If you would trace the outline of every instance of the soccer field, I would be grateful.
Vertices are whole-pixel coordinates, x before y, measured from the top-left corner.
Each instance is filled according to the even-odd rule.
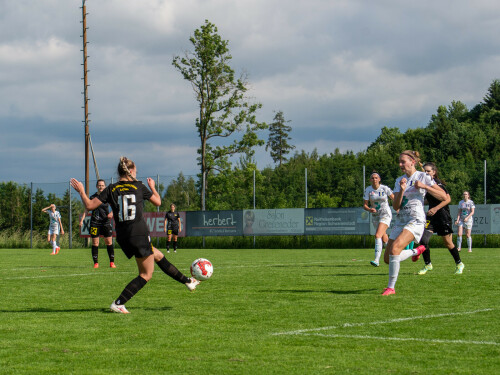
[[[100,247],[100,268],[92,269],[90,249],[63,250],[56,256],[49,256],[50,250],[0,250],[0,374],[346,374],[500,374],[500,296],[499,279],[500,249],[477,249],[472,253],[460,252],[465,266],[464,275],[454,275],[454,262],[446,249],[432,249],[434,270],[423,276],[414,275],[424,263],[402,262],[395,296],[380,296],[388,280],[388,265],[375,268],[369,265],[373,250],[336,250],[181,250],[166,257],[183,272],[188,273],[190,262],[199,257],[209,258],[214,265],[213,278],[204,282],[192,293],[156,268],[153,279],[126,305],[131,314],[123,315],[109,312],[109,305],[137,273],[135,261],[126,259],[121,250],[117,250],[116,269],[108,268],[106,250]]]

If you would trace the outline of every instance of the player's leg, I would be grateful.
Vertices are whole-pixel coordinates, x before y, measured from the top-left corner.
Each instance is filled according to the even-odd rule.
[[[169,262],[161,251],[153,247],[154,259],[156,263],[164,273],[180,283],[185,284],[189,290],[194,290],[199,282],[193,278],[189,278],[177,269],[173,264]]]
[[[94,268],[98,268],[99,267],[98,260],[98,256],[99,238],[99,234],[98,231],[96,235],[93,234],[91,235],[92,239],[91,253],[93,262],[94,264]],[[96,229],[98,228],[91,228],[91,230],[94,229],[98,230]]]
[[[472,242],[471,231],[472,225],[469,226],[471,227],[466,229],[467,242],[468,248],[468,252],[472,252]]]
[[[149,256],[140,258],[136,258],[136,262],[138,266],[139,275],[130,282],[129,282],[120,295],[111,305],[111,310],[120,313],[129,313],[125,307],[125,303],[127,302],[144,287],[151,278],[154,270],[154,258],[153,254],[149,255]]]
[[[455,274],[462,274],[464,267],[465,267],[461,260],[460,255],[457,248],[456,247],[453,242],[452,235],[453,234],[448,234],[443,236],[442,237],[444,245],[448,248],[448,249],[450,253],[454,259],[456,266]]]
[[[54,232],[52,232],[51,237],[51,242],[52,250],[53,248],[52,254],[57,254],[57,245],[56,240],[57,234]]]
[[[386,295],[395,294],[395,286],[399,273],[401,259],[401,255],[402,251],[408,251],[403,249],[414,239],[414,235],[406,229],[400,229],[393,228],[393,233],[392,233],[386,250],[386,254],[388,254],[389,262],[389,278],[387,287],[381,295]],[[398,236],[397,237],[393,239],[394,236]]]
[[[175,230],[172,232],[176,232],[172,234],[173,246],[174,253],[176,253],[177,247],[177,242],[178,244],[177,240],[178,236],[177,237],[177,233]]]
[[[107,251],[110,263],[110,267],[112,268],[116,268],[115,262],[115,258],[113,242],[112,233],[112,228],[110,224],[108,225],[104,225],[102,228],[101,232],[104,238],[104,241],[107,247]]]
[[[167,240],[166,247],[167,253],[170,253],[170,246],[172,235],[172,231],[171,229],[167,229]]]
[[[379,223],[377,230],[375,234],[375,251],[374,260],[370,262],[372,265],[378,267],[383,248],[383,240],[384,234],[387,238],[386,232],[388,225],[384,223]]]
[[[458,251],[462,250],[461,249],[462,240],[463,228],[463,223],[461,222],[459,222],[458,227],[457,240],[457,244],[456,246]]]

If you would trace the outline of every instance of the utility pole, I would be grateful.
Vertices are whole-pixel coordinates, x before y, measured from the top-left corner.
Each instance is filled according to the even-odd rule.
[[[89,140],[90,136],[89,132],[88,93],[88,84],[87,75],[88,71],[87,66],[87,34],[86,17],[87,15],[85,1],[87,0],[82,0],[82,24],[83,32],[82,36],[83,40],[83,50],[82,48],[83,56],[83,73],[84,89],[83,93],[84,97],[84,121],[85,149],[85,189],[88,196],[89,194]]]

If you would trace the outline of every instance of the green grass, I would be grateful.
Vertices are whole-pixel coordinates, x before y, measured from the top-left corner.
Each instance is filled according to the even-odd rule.
[[[432,249],[434,270],[422,277],[414,274],[424,263],[415,264],[408,260],[402,263],[395,296],[379,296],[387,282],[388,266],[370,267],[373,250],[204,250],[182,249],[168,257],[181,271],[187,272],[191,261],[198,257],[206,257],[213,262],[215,269],[212,279],[202,283],[193,294],[157,269],[151,282],[126,304],[130,315],[120,315],[107,311],[111,302],[137,273],[135,263],[117,250],[116,269],[107,268],[107,251],[100,247],[101,268],[93,270],[89,249],[62,250],[58,256],[49,256],[50,250],[0,250],[0,374],[7,374],[392,374],[491,374],[500,372],[499,249],[478,249],[471,253],[460,253],[466,266],[463,275],[454,275],[454,263],[448,252],[442,249]]]

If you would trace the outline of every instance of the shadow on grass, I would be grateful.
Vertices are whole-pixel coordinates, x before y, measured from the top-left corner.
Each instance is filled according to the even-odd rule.
[[[282,290],[284,289],[278,290],[261,290],[261,292],[272,293],[272,292],[279,293],[327,293],[343,295],[356,294],[365,294],[363,293],[371,294],[372,292],[378,290],[374,288],[369,288],[371,289],[349,290],[308,290],[306,289],[302,290],[298,289]]]
[[[54,309],[50,308],[36,307],[38,308],[20,309],[14,309],[10,310],[6,309],[0,309],[0,313],[60,313],[83,312],[91,312],[110,313],[114,313],[108,308],[86,308],[64,309]],[[165,311],[172,310],[172,307],[168,306],[161,307],[134,307],[133,310],[156,311]]]

